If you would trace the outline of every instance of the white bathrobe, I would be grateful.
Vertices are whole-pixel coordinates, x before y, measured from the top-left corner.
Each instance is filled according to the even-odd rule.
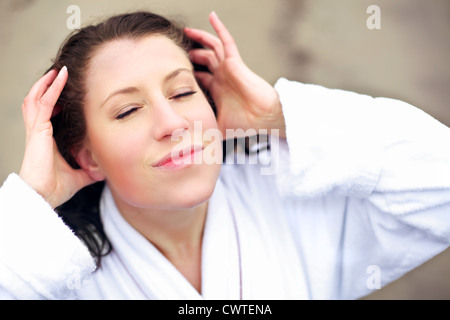
[[[248,161],[244,164],[223,164],[217,185],[209,203],[202,248],[202,290],[199,294],[173,265],[148,241],[127,223],[116,208],[110,190],[106,186],[100,204],[102,221],[114,249],[102,262],[102,267],[94,272],[94,263],[86,248],[61,221],[46,202],[15,174],[10,175],[0,190],[0,297],[24,299],[310,299],[352,299],[361,297],[401,276],[447,248],[450,242],[450,129],[411,105],[394,99],[377,98],[279,79],[275,87],[281,99],[286,123],[287,139],[272,147],[271,152],[261,156],[276,162],[276,174],[261,174],[264,165]]]

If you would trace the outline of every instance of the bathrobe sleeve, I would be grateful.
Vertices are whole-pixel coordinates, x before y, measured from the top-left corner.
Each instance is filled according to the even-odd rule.
[[[312,199],[344,199],[336,202],[323,200],[319,208],[327,212],[325,218],[315,211],[318,219],[330,221],[329,225],[316,228],[329,230],[316,237],[318,241],[333,234],[337,235],[329,243],[336,243],[335,252],[329,252],[328,256],[333,256],[338,269],[334,276],[339,277],[337,293],[329,296],[343,298],[355,298],[369,293],[374,286],[367,283],[371,270],[381,270],[381,285],[388,283],[447,248],[450,243],[450,129],[419,109],[405,102],[386,98],[379,98],[280,79],[275,87],[280,96],[285,120],[289,163],[283,167],[277,178],[278,189],[283,196],[305,200]]]
[[[74,299],[76,291],[94,270],[95,264],[87,249],[82,243],[63,222],[44,199],[27,185],[17,174],[11,174],[0,189],[0,299]]]

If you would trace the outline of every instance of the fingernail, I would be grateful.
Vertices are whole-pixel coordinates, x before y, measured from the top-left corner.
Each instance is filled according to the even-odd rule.
[[[58,78],[63,76],[64,73],[68,73],[67,67],[65,66],[63,66],[58,73],[57,78],[58,76]]]

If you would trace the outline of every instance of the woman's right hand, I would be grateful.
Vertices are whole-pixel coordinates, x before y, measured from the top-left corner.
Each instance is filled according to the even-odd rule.
[[[51,122],[56,103],[68,79],[68,73],[67,68],[63,67],[59,73],[55,70],[51,70],[34,85],[25,99],[22,108],[23,115],[26,133],[26,141],[24,157],[20,173],[20,177],[31,187],[36,191],[54,208],[55,208],[67,201],[77,192],[84,187],[95,182],[86,172],[81,169],[77,170],[73,169],[64,159],[57,148],[56,143],[53,137],[53,128]]]

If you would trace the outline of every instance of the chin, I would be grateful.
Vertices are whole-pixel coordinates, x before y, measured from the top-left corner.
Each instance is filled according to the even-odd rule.
[[[194,187],[188,188],[184,190],[180,190],[177,194],[172,196],[172,205],[178,209],[191,209],[203,204],[209,200],[214,192],[217,179],[212,182],[201,181]]]

